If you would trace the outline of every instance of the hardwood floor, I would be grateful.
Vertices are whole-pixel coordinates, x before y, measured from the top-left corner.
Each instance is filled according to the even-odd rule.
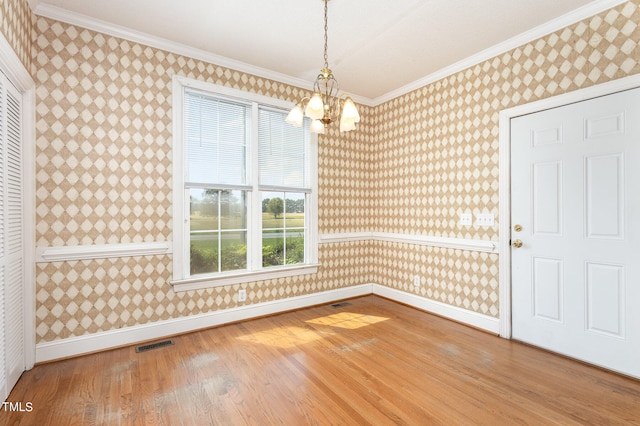
[[[0,423],[15,425],[144,425],[327,424],[417,424],[421,425],[454,424],[562,424],[640,424],[640,381],[629,379],[515,342],[511,342],[372,295],[348,301],[350,305],[336,308],[326,305],[174,337],[175,345],[138,353],[131,347],[38,366],[24,374],[9,397],[10,402],[32,403],[32,412],[0,411]]]

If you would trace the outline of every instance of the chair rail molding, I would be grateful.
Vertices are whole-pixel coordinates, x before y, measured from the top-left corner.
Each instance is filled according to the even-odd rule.
[[[40,263],[59,262],[77,260],[112,258],[142,256],[172,254],[172,246],[171,242],[146,242],[144,243],[129,243],[113,244],[91,245],[67,246],[36,247],[36,262]]]
[[[418,245],[473,251],[492,253],[498,253],[499,243],[498,241],[454,238],[424,235],[377,232],[359,232],[357,233],[348,233],[322,234],[319,240],[320,244],[340,243],[358,241],[379,241]]]

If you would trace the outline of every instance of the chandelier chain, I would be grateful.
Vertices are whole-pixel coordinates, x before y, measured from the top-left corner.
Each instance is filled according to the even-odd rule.
[[[330,0],[325,0],[324,3],[324,69],[328,68],[328,1]]]

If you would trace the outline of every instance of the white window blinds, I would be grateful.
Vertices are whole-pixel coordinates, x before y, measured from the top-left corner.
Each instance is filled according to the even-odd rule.
[[[187,177],[187,186],[213,186],[224,187],[228,186],[237,187],[247,185],[247,138],[250,127],[250,106],[230,101],[215,98],[196,92],[186,91],[184,105],[184,139],[187,145],[188,164]]]
[[[285,123],[287,112],[260,108],[259,113],[258,135],[259,139],[259,185],[261,190],[294,190],[300,192],[310,192],[309,161],[309,144],[310,133],[305,129],[309,126],[295,127]]]

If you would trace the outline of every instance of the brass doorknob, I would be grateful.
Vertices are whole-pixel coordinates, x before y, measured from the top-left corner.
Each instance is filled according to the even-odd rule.
[[[521,248],[523,245],[522,241],[518,239],[514,240],[513,240],[511,245],[516,248]]]

